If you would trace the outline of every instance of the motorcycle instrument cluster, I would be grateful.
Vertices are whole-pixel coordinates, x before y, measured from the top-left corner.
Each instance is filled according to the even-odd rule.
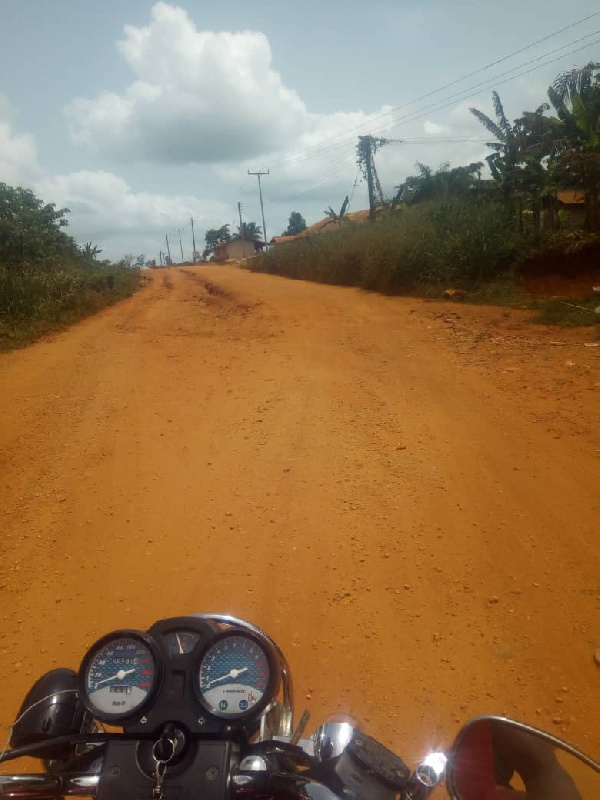
[[[268,655],[258,642],[247,634],[225,634],[213,643],[204,654],[200,663],[198,674],[199,697],[210,713],[220,718],[229,719],[240,717],[266,705],[265,700],[270,698],[269,688],[272,684],[272,669]]]
[[[81,697],[88,710],[97,718],[109,722],[118,721],[131,715],[143,707],[155,693],[161,677],[161,663],[156,646],[150,637],[140,632],[124,630],[107,635],[98,641],[85,656],[80,672],[83,683]]]
[[[192,730],[210,733],[228,726],[245,726],[256,723],[260,715],[277,694],[281,675],[274,655],[259,638],[250,632],[233,627],[224,628],[188,617],[161,621],[153,625],[147,633],[133,630],[116,631],[105,636],[94,644],[83,659],[78,678],[80,696],[85,707],[99,721],[122,725],[126,731],[151,729],[169,719],[185,717],[182,721]]]

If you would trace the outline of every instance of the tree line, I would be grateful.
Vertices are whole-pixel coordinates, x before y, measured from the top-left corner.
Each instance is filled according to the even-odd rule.
[[[0,183],[0,349],[24,343],[52,328],[71,322],[132,293],[139,284],[139,269],[144,263],[144,256],[128,254],[116,263],[97,259],[103,250],[89,241],[82,247],[66,232],[69,210],[41,200],[31,190]]]
[[[492,152],[485,158],[491,174],[491,182],[482,181],[483,162],[478,162],[452,169],[445,163],[435,172],[421,163],[417,163],[418,174],[408,177],[398,188],[393,203],[415,204],[434,197],[475,195],[500,198],[506,218],[522,233],[524,210],[531,214],[533,232],[538,235],[541,227],[542,209],[546,212],[547,226],[551,231],[559,228],[557,193],[562,190],[576,190],[582,193],[585,210],[585,228],[592,233],[600,229],[599,201],[600,183],[600,63],[591,62],[583,67],[561,73],[547,91],[550,103],[544,102],[534,111],[527,111],[510,123],[498,92],[492,94],[495,119],[474,107],[470,111],[495,139],[487,144]]]

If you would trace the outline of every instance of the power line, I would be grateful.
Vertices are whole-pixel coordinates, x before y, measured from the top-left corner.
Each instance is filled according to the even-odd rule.
[[[413,114],[393,121],[385,130],[412,122],[433,112],[439,111],[454,105],[457,101],[470,99],[480,94],[483,89],[495,88],[539,69],[560,60],[565,57],[598,43],[600,39],[594,41],[573,49],[566,53],[529,69],[508,77],[503,77],[515,70],[510,70],[484,82],[471,87],[458,93],[417,111]],[[557,51],[556,49],[547,53],[543,56],[521,64],[520,67],[526,66]],[[589,38],[589,36],[599,34],[599,30],[588,36],[581,38]]]
[[[372,118],[368,123],[373,123],[379,119],[386,117],[436,94],[441,92],[514,57],[590,19],[600,15],[600,12],[596,12],[559,29],[532,43],[463,76],[453,81],[424,94],[406,103],[391,108]],[[509,70],[499,74],[501,76],[567,47],[578,42],[595,35],[596,31],[553,50],[547,52],[535,59],[531,60]],[[320,150],[323,145],[336,140],[343,136],[347,136],[347,130],[342,134],[337,134],[327,138],[301,151],[306,153],[305,158],[311,158],[313,154],[308,151]],[[271,166],[281,166],[294,161],[304,159],[293,157],[271,162]],[[364,123],[349,129],[355,131],[364,130]],[[330,147],[333,149],[347,142],[348,139]]]
[[[467,88],[447,97],[434,102],[405,116],[392,121],[388,124],[379,128],[372,129],[372,133],[382,133],[421,118],[433,112],[444,110],[459,101],[469,99],[479,94],[485,89],[499,86],[560,60],[581,50],[594,45],[600,40],[595,40],[573,49],[555,58],[549,60],[532,68],[513,75],[509,74],[523,67],[537,62],[555,53],[600,33],[600,29],[572,41],[567,44],[534,58],[484,81]],[[355,141],[355,137],[353,137],[325,149],[330,152],[351,144]],[[305,158],[315,157],[322,154],[317,152]],[[292,158],[289,163],[294,163]]]
[[[499,86],[530,73],[536,70],[562,59],[566,55],[571,55],[584,49],[600,42],[600,37],[596,40],[588,43],[572,50],[567,53],[552,59],[515,75],[508,77],[501,81],[496,80],[498,77],[502,77],[502,74],[491,80],[491,82],[488,87],[489,89],[492,85]],[[410,117],[397,121],[397,125],[405,124],[428,114],[432,111],[437,111],[442,110],[450,105],[454,105],[455,99],[445,98],[435,108],[431,109],[429,107]],[[327,179],[298,193],[298,195],[303,195],[318,188],[327,184]],[[459,99],[468,99],[475,96],[481,92],[476,91]],[[521,65],[521,67],[539,60],[539,57]],[[458,94],[464,94],[464,91],[471,91],[474,87],[469,88]],[[510,70],[504,73],[505,75],[515,70]],[[582,38],[590,38],[587,36]],[[555,50],[550,52],[557,52]]]
[[[404,124],[422,116],[422,112],[427,112],[432,109],[437,110],[440,103],[446,104],[447,102],[467,98],[462,96],[471,91],[469,98],[481,90],[496,85],[498,80],[517,70],[535,63],[575,44],[600,34],[600,28],[591,33],[572,41],[567,44],[549,51],[537,57],[522,63],[493,77],[471,86],[456,93],[426,106],[398,119],[393,120],[388,127]],[[528,70],[501,81],[505,83],[533,70]],[[562,55],[534,68],[538,69],[564,57]],[[589,42],[582,47],[569,51],[568,55],[593,44],[596,42]]]

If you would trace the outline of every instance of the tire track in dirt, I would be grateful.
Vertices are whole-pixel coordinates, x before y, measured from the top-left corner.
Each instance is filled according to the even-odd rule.
[[[238,613],[265,627],[283,647],[292,664],[300,707],[308,704],[315,719],[340,708],[356,714],[373,732],[409,760],[434,739],[447,741],[461,720],[484,711],[506,712],[559,732],[592,751],[600,745],[595,709],[600,698],[593,656],[598,629],[597,553],[599,463],[592,445],[566,427],[559,438],[530,420],[548,412],[548,398],[528,394],[525,406],[503,380],[513,374],[484,368],[461,353],[435,305],[274,278],[223,266],[153,271],[140,294],[26,350],[0,356],[2,482],[0,671],[3,676],[2,720],[8,722],[33,676],[59,663],[75,666],[95,636],[119,626],[146,627],[156,618],[208,609]],[[597,413],[597,395],[577,383],[569,387],[583,419]],[[475,338],[496,311],[461,309],[462,323]],[[538,360],[535,380],[550,381],[555,363]],[[501,364],[511,344],[495,343]],[[535,343],[537,334],[524,326],[518,334]]]

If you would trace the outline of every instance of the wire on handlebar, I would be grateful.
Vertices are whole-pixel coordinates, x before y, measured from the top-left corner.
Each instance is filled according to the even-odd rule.
[[[18,747],[3,753],[0,759],[0,763],[5,763],[12,760],[27,756],[37,757],[40,751],[63,745],[90,744],[96,744],[105,743],[111,740],[117,739],[122,740],[137,741],[148,738],[152,740],[152,735],[144,736],[138,734],[134,735],[130,735],[119,733],[103,733],[99,734],[85,734],[69,735],[58,737],[24,746]]]
[[[37,706],[56,696],[71,693],[78,694],[78,689],[65,689],[53,693],[44,697],[28,706],[16,720],[8,728],[9,733],[4,746],[0,754],[0,763],[2,763],[10,742],[14,728],[29,712]]]

